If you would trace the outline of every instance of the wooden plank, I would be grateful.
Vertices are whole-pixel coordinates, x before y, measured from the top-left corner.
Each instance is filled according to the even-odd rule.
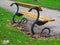
[[[20,13],[33,19],[36,19],[37,18],[37,14],[25,11],[21,11]],[[48,21],[54,21],[54,19],[44,16],[40,16],[39,20],[43,22]]]
[[[49,17],[44,16],[40,16],[39,20],[44,19],[46,21],[54,21],[56,20]]]
[[[23,7],[24,7],[28,8],[35,7],[39,10],[42,11],[41,7],[37,5],[29,4],[20,2],[16,2],[17,4]]]

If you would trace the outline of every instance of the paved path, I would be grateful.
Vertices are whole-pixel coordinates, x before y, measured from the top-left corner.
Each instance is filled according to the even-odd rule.
[[[51,22],[49,22],[46,24],[42,26],[38,26],[38,27],[35,31],[35,32],[39,32],[42,28],[46,27],[50,27],[52,31],[51,34],[54,35],[60,35],[60,11],[56,10],[49,9],[45,8],[42,7],[43,11],[42,10],[41,15],[44,15],[55,19],[55,21]],[[10,4],[14,2],[13,1],[5,0],[0,0],[0,7],[4,8],[10,11],[15,12],[16,6],[15,5],[12,7],[10,7]],[[26,8],[20,7],[21,10],[27,10],[25,9],[29,10]],[[27,25],[30,27],[31,25],[32,24]],[[33,12],[35,12],[34,10]],[[31,23],[30,21],[29,23]],[[35,26],[35,28],[36,28],[36,27]]]

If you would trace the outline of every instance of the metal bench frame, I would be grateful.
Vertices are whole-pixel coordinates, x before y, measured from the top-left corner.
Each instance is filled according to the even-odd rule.
[[[31,9],[35,9],[37,12],[37,18],[36,19],[31,26],[31,30],[32,34],[36,34],[34,32],[34,28],[35,24],[36,24],[40,25],[38,24],[39,22],[41,26],[42,25],[48,22],[41,22],[39,21],[40,13],[38,9],[36,8],[38,7],[32,7],[27,11],[30,12],[33,10]],[[15,19],[15,16],[20,16],[24,14],[20,14],[18,13],[19,9],[19,5],[17,3],[13,3],[9,6],[13,6],[15,4],[17,8],[16,12],[14,13],[16,14],[14,14],[12,19],[14,23],[16,23],[14,19]],[[46,29],[48,29],[49,32],[48,33],[49,36],[51,31],[50,28],[46,27],[42,29],[41,33],[44,33],[42,32]]]

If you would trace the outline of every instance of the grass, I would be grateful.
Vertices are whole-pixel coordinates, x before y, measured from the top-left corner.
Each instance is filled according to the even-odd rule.
[[[56,9],[59,9],[60,11],[60,0],[41,0],[37,1],[31,0],[15,0],[15,1],[28,3],[33,4],[34,4],[45,7]]]
[[[24,34],[17,29],[12,26],[13,25],[8,24],[7,20],[11,20],[13,13],[8,11],[1,8],[0,7],[0,45],[1,45],[1,44],[3,41],[4,40],[9,40],[11,42],[7,45],[60,45],[60,37],[56,38],[58,37],[46,40],[44,40],[34,39]]]

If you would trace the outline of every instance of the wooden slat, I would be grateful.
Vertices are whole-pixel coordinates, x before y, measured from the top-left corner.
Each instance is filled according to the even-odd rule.
[[[31,18],[36,19],[37,15],[34,13],[29,12],[25,11],[21,11],[20,13]],[[39,20],[43,22],[48,21],[54,21],[54,19],[44,16],[40,16]]]
[[[39,20],[44,19],[46,21],[54,21],[56,20],[49,17],[44,16],[40,16]]]
[[[38,10],[42,11],[41,7],[37,5],[29,4],[20,2],[16,2],[17,4],[23,7],[29,8],[33,7],[37,7]]]

